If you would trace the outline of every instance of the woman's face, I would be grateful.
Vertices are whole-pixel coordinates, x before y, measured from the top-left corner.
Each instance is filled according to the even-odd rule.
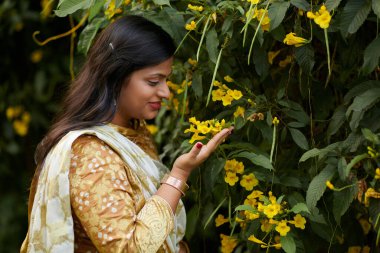
[[[162,99],[168,99],[170,92],[166,82],[167,78],[171,73],[171,69],[173,61],[173,57],[168,59],[157,65],[144,68],[133,72],[131,75],[123,85],[121,91],[117,104],[117,109],[114,117],[112,123],[123,126],[128,127],[131,119],[152,119],[156,117],[161,106]]]

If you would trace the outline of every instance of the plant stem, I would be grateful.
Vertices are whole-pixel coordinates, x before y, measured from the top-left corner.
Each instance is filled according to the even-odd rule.
[[[209,222],[210,222],[212,218],[216,213],[222,205],[223,204],[227,197],[225,197],[219,204],[209,217],[206,222],[204,226],[204,230],[205,229]]]
[[[325,87],[326,88],[328,83],[330,79],[331,73],[331,69],[330,56],[329,43],[327,29],[328,28],[324,29],[325,41],[327,53],[328,70],[328,76],[326,80]]]
[[[200,51],[205,35],[205,34],[207,30],[208,26],[211,16],[210,14],[208,17],[202,33],[201,39],[197,50],[196,60],[199,61],[199,57]]]

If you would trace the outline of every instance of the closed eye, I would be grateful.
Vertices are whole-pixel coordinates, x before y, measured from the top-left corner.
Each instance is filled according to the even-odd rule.
[[[148,81],[148,84],[151,86],[155,86],[159,84],[159,81]]]

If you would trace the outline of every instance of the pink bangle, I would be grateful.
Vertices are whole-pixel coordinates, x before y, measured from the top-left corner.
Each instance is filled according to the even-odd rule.
[[[189,189],[189,186],[184,182],[183,181],[176,178],[168,174],[165,174],[161,181],[161,184],[166,184],[171,186],[175,188],[179,191],[181,192],[182,196],[185,196],[185,192]]]

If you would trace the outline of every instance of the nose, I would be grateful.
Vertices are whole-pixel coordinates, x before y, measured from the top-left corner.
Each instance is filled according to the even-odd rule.
[[[160,86],[158,92],[158,96],[159,94],[160,98],[169,99],[170,93],[169,87],[168,86],[166,82],[166,79]]]

